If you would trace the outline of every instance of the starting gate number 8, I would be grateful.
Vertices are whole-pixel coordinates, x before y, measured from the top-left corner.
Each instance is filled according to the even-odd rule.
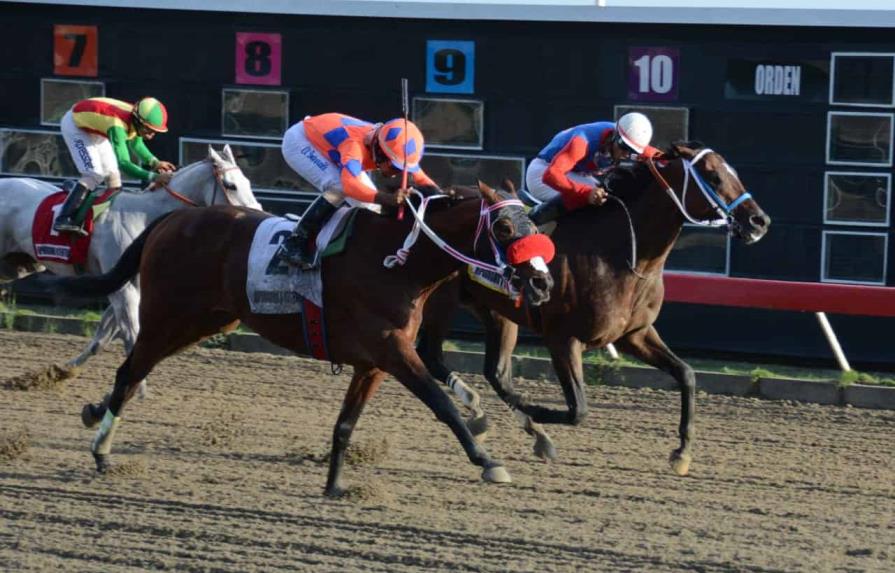
[[[281,86],[281,74],[282,52],[281,35],[277,33],[270,33],[236,32],[236,41],[235,79],[237,84],[268,85]]]

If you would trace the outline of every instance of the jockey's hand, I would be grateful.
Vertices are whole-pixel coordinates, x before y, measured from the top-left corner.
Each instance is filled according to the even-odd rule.
[[[155,165],[154,170],[160,173],[172,173],[176,170],[176,166],[170,162],[164,161],[160,161]]]
[[[594,206],[599,206],[605,203],[607,199],[607,193],[603,187],[597,186],[592,189],[588,196],[588,204]]]
[[[165,186],[169,184],[173,176],[173,172],[167,171],[163,172],[159,172],[154,178],[151,184],[151,188],[160,188]]]
[[[390,207],[396,207],[402,204],[408,197],[410,193],[410,190],[406,188],[401,188],[392,193],[393,192],[388,192],[378,191],[374,199],[374,202],[383,206]]]

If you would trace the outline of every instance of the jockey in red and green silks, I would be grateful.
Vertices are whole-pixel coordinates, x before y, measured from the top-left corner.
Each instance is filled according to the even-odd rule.
[[[158,133],[166,133],[168,114],[163,104],[154,98],[144,98],[133,104],[110,98],[101,98],[85,99],[75,104],[63,117],[61,123],[62,134],[80,175],[77,185],[71,190],[54,225],[56,232],[80,232],[81,228],[73,218],[87,194],[106,180],[109,190],[121,188],[121,172],[146,184],[167,185],[175,169],[173,164],[158,159],[147,148],[145,141],[150,140]],[[140,163],[134,163],[131,159],[131,152]]]
[[[633,156],[652,157],[658,154],[659,150],[649,145],[654,131],[649,119],[641,113],[633,112],[621,117],[617,123],[605,121],[579,125],[564,130],[557,134],[529,165],[526,174],[526,185],[530,194],[543,202],[529,214],[535,224],[542,224],[555,218],[564,213],[589,205],[600,206],[606,201],[606,193],[595,174]]]

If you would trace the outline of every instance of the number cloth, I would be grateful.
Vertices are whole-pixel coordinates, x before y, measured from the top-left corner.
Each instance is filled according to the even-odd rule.
[[[99,138],[82,138],[87,148],[100,145],[106,140],[110,144],[119,169],[126,174],[147,184],[155,178],[157,174],[134,163],[131,159],[131,151],[143,165],[153,168],[159,161],[147,148],[143,139],[137,133],[132,120],[133,104],[110,98],[99,97],[82,100],[74,105],[71,110],[74,126],[79,130]],[[78,150],[71,152],[82,175],[81,162],[76,159],[82,153]],[[67,136],[63,128],[63,137]]]

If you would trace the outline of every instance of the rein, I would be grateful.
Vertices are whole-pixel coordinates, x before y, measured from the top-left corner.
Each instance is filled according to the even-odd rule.
[[[222,190],[223,194],[229,205],[233,205],[229,195],[226,190],[223,180],[223,175],[225,172],[240,168],[237,166],[221,169],[214,165],[215,185],[210,205],[214,205],[217,194],[219,185]],[[160,187],[171,196],[176,199],[192,207],[202,206],[188,197],[172,189],[169,184]]]
[[[456,260],[476,270],[481,270],[499,274],[505,277],[512,274],[513,269],[503,261],[500,251],[491,234],[491,213],[507,206],[514,205],[522,207],[523,203],[517,199],[502,200],[490,206],[482,199],[477,228],[473,245],[473,253],[484,228],[489,229],[488,237],[495,259],[495,264],[491,264],[466,255],[456,249],[444,241],[424,222],[427,206],[431,200],[449,198],[444,195],[436,195],[424,197],[417,190],[411,191],[422,198],[419,209],[415,208],[411,202],[404,202],[415,219],[412,229],[406,238],[402,247],[393,255],[387,256],[382,263],[388,269],[405,264],[411,248],[418,241],[420,230],[438,247]]]

